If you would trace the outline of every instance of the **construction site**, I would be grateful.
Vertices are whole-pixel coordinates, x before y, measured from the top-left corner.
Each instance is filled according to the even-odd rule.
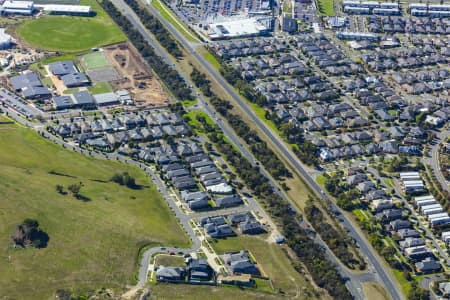
[[[109,62],[110,62],[119,75],[119,79],[114,80],[110,82],[114,90],[127,90],[135,101],[136,107],[149,107],[165,105],[169,104],[169,98],[163,86],[155,76],[151,69],[134,47],[128,43],[122,43],[104,48],[104,53]]]

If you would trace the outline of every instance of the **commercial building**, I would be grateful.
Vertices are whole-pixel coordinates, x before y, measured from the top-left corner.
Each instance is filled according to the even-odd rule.
[[[233,17],[211,19],[211,21],[206,24],[204,28],[206,29],[209,37],[213,40],[255,36],[264,35],[268,33],[271,28],[273,22],[273,18],[265,16],[261,17],[250,17],[239,16]]]
[[[17,14],[22,15],[32,15],[35,9],[34,6],[34,2],[32,1],[24,1],[6,0],[2,5],[0,8],[1,14],[9,14],[13,15]]]
[[[118,95],[116,93],[110,92],[108,93],[96,94],[93,96],[95,101],[98,106],[102,106],[115,105],[120,103],[120,99]]]

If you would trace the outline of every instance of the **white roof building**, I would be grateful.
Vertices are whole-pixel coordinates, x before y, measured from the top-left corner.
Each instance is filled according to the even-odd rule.
[[[6,0],[2,5],[0,9],[2,13],[11,14],[15,14],[30,15],[33,13],[34,9],[34,2],[32,1],[22,1],[10,0]]]
[[[75,5],[70,5],[50,4],[46,4],[44,5],[38,5],[34,6],[38,9],[42,9],[45,12],[51,14],[59,14],[78,15],[87,15],[91,13],[91,6]]]

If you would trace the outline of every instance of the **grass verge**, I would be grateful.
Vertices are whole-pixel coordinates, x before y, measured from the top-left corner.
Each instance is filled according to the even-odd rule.
[[[193,42],[200,42],[185,24],[181,21],[179,19],[162,1],[158,0],[152,0],[151,3],[159,12],[161,16],[165,19],[185,37],[188,41]]]

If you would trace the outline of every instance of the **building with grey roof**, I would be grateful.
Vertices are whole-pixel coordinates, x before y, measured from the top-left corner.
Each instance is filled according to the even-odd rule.
[[[160,266],[156,272],[156,277],[157,281],[164,282],[177,282],[184,281],[184,280],[186,276],[186,272],[185,268],[177,267],[172,267]]]
[[[47,87],[41,86],[29,86],[22,89],[22,94],[24,98],[29,99],[43,99],[51,97],[51,93],[48,89]]]
[[[52,74],[59,77],[62,76],[74,73],[75,73],[79,72],[72,61],[57,61],[59,62],[54,62],[49,64],[49,69]]]
[[[102,106],[115,105],[120,103],[120,98],[117,94],[112,92],[107,92],[109,93],[96,94],[94,95],[94,99],[98,106]]]
[[[225,266],[234,274],[243,274],[258,275],[261,273],[252,261],[251,261],[247,252],[245,251],[241,251],[236,253],[226,253],[224,256]]]
[[[87,108],[87,109],[96,107],[95,106],[95,104],[94,100],[88,91],[81,91],[73,94],[73,98],[75,106],[81,108]]]
[[[76,72],[78,73],[72,73],[61,76],[61,79],[66,87],[68,88],[84,86],[90,84],[90,81],[86,75],[82,73]]]
[[[10,82],[15,91],[18,92],[22,90],[23,88],[31,86],[42,86],[42,83],[37,73],[33,72],[29,72],[31,73],[28,73],[16,76],[10,78]]]
[[[53,100],[52,98],[54,108],[58,110],[68,109],[72,107],[74,104],[72,97],[68,96],[56,96],[58,97],[53,97]]]

